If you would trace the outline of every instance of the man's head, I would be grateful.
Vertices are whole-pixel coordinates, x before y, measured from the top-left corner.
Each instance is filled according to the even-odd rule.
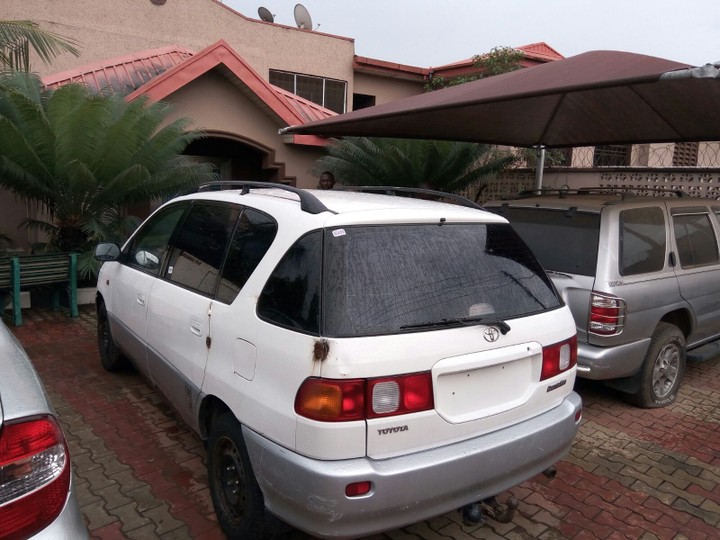
[[[318,188],[321,189],[332,189],[336,181],[335,180],[334,176],[331,172],[328,171],[321,173]]]

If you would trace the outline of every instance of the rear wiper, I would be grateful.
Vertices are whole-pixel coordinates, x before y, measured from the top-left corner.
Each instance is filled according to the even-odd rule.
[[[497,326],[503,336],[512,328],[504,321],[498,318],[485,315],[480,316],[475,316],[459,318],[443,319],[436,321],[404,325],[399,328],[402,329],[427,328],[439,327],[464,326],[476,323],[481,323],[490,326]]]

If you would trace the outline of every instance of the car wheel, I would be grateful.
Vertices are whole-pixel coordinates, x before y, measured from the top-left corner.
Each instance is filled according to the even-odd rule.
[[[661,321],[652,336],[650,345],[641,369],[639,391],[632,396],[633,402],[640,407],[651,408],[663,407],[675,401],[684,373],[686,357],[686,344],[684,334],[675,326]]]
[[[128,366],[127,360],[116,346],[112,336],[105,305],[100,303],[97,314],[97,334],[99,353],[101,363],[104,369],[111,372],[120,370]]]
[[[265,526],[265,512],[263,496],[255,478],[241,432],[241,426],[231,413],[226,413],[214,420],[208,444],[208,472],[211,495],[217,516],[222,529],[230,539],[257,540],[264,538]]]

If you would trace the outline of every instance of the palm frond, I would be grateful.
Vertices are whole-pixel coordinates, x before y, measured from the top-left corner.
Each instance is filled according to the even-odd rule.
[[[47,65],[57,56],[67,51],[75,56],[79,56],[78,42],[55,33],[43,30],[35,23],[31,21],[13,20],[0,20],[0,65],[8,69],[28,72],[30,68],[30,50],[34,50],[42,61]]]
[[[499,154],[490,146],[464,142],[357,137],[331,140],[327,155],[317,160],[311,172],[317,175],[326,170],[333,173],[338,182],[349,185],[391,185],[409,187],[425,187],[441,191],[460,192],[478,183],[487,181],[512,164],[514,158],[506,154]]]

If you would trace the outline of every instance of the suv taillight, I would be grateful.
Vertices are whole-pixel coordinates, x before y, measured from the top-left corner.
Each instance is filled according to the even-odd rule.
[[[52,416],[39,416],[5,423],[0,429],[0,539],[5,540],[28,537],[44,528],[58,516],[64,507],[68,496],[71,474],[68,450],[62,430]]]
[[[590,311],[588,325],[588,333],[597,335],[606,336],[619,335],[623,330],[626,311],[626,305],[624,300],[614,296],[592,292],[590,302]]]
[[[568,340],[551,345],[543,348],[542,355],[542,364],[541,381],[548,379],[567,371],[577,364],[577,337],[574,336]]]
[[[331,422],[359,420],[412,413],[432,409],[434,405],[431,373],[425,372],[384,378],[339,380],[333,379],[311,378],[306,379],[298,391],[295,402],[295,410],[299,415],[314,420]]]

